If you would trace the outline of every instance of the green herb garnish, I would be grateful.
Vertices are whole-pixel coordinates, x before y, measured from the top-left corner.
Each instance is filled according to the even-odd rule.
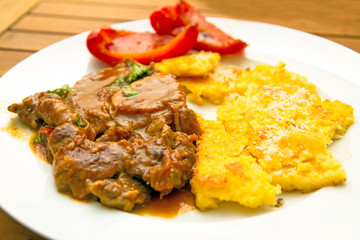
[[[118,77],[115,81],[115,82],[109,85],[105,86],[105,88],[119,88],[123,85],[125,84],[125,77],[128,77],[126,76],[118,75]]]
[[[47,92],[49,93],[53,93],[58,95],[63,98],[66,98],[68,94],[68,93],[73,92],[75,92],[75,89],[70,88],[68,84],[63,85],[61,88],[59,88],[52,90],[48,90]]]
[[[86,126],[88,124],[86,122],[82,122],[82,121],[79,114],[78,115],[78,116],[75,123],[77,126],[82,127]]]
[[[132,87],[128,85],[124,87],[123,86],[122,92],[125,97],[131,97],[136,95],[140,93],[140,91],[135,89]]]
[[[117,80],[116,80],[111,84],[104,87],[106,88],[110,87],[113,88],[120,88],[124,85],[126,84],[130,84],[133,82],[143,78],[150,75],[151,73],[151,67],[141,64],[135,61],[131,61],[132,68],[129,74],[125,76],[119,75],[118,76]]]
[[[135,61],[132,61],[132,68],[130,73],[126,76],[125,81],[129,84],[133,82],[143,78],[150,75],[151,73],[151,67],[141,64]]]
[[[41,135],[43,134],[39,133],[33,140],[33,144],[34,143],[42,144],[43,143],[42,136]]]

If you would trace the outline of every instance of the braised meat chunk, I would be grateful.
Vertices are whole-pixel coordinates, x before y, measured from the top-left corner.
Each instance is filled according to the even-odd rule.
[[[9,106],[8,110],[17,114],[18,114],[20,120],[28,125],[33,128],[37,128],[41,125],[42,121],[39,115],[37,110],[39,103],[40,98],[45,94],[44,92],[40,92],[30,96],[23,99],[21,103],[15,103]]]
[[[104,179],[109,179],[121,172],[126,173],[130,175],[139,177],[155,190],[160,192],[163,195],[168,194],[174,188],[182,188],[191,176],[193,165],[195,161],[195,147],[191,142],[197,138],[180,132],[174,132],[165,124],[162,133],[148,140],[140,139],[130,142],[124,139],[114,142],[95,142],[87,139],[85,135],[78,131],[79,135],[74,135],[73,141],[58,149],[54,157],[53,163],[53,167],[55,182],[59,190],[65,192],[71,192],[76,198],[83,199],[89,197],[89,192],[87,186],[87,180],[94,181]],[[60,129],[67,132],[73,131],[74,126],[69,124],[65,126],[72,129]],[[50,135],[49,139],[52,139],[52,135],[57,132],[56,129]]]
[[[124,96],[123,92],[118,92],[111,97],[110,113],[115,120],[124,126],[130,126],[136,131],[142,134],[146,138],[147,138],[154,134],[154,124],[156,124],[158,130],[161,130],[162,124],[169,125],[175,131],[184,132],[188,134],[200,134],[200,128],[194,112],[187,107],[186,102],[186,96],[176,79],[171,75],[157,74],[144,78],[140,81],[133,82],[130,86],[139,92],[138,94],[131,98]]]
[[[8,110],[17,113],[20,119],[41,133],[41,140],[36,143],[44,146],[47,160],[52,163],[55,182],[59,192],[68,192],[78,199],[95,198],[105,205],[130,212],[135,206],[146,203],[150,198],[153,191],[159,192],[162,197],[176,188],[182,188],[192,176],[192,171],[196,156],[196,147],[193,145],[201,131],[195,113],[186,106],[186,97],[179,84],[173,76],[156,73],[145,66],[129,61],[125,61],[114,67],[104,69],[86,76],[70,88],[38,93],[26,98],[20,103],[9,106]],[[128,96],[125,91],[130,89],[134,92]],[[131,74],[142,77],[137,80]],[[44,125],[47,130],[43,131]]]
[[[121,173],[118,178],[114,179],[110,179],[98,180],[92,183],[89,183],[89,191],[95,196],[99,198],[101,203],[107,206],[122,209],[125,211],[131,211],[136,204],[142,204],[148,201],[151,197],[149,190],[143,185],[133,178],[126,174]]]

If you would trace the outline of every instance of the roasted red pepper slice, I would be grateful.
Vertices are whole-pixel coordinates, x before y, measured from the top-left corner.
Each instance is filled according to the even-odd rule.
[[[97,58],[107,63],[113,64],[127,58],[130,58],[145,65],[153,61],[160,61],[167,58],[177,57],[186,53],[193,48],[197,40],[198,34],[197,26],[189,25],[174,37],[170,36],[162,36],[152,33],[140,33],[128,31],[118,30],[110,28],[105,28],[93,30],[88,36],[87,41],[88,50]]]
[[[179,0],[176,6],[168,6],[156,11],[151,14],[150,19],[151,24],[158,34],[163,34],[176,35],[181,28],[189,24],[193,24],[197,25],[199,32],[198,39],[195,48],[200,50],[213,51],[222,54],[234,54],[242,52],[247,45],[247,44],[239,39],[234,39],[228,35],[211,23],[207,22],[204,16],[184,0]]]
[[[48,125],[46,125],[42,127],[38,130],[38,133],[48,134],[47,135],[51,133],[53,130],[53,128]]]
[[[185,25],[183,21],[180,17],[180,13],[181,14],[175,6],[166,6],[168,7],[164,7],[159,10],[153,12],[150,16],[150,21],[152,26],[157,33],[163,35],[173,35],[175,34],[174,30]]]

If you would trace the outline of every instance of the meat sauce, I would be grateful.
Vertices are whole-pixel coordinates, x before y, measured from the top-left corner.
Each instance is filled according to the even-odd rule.
[[[5,127],[0,128],[0,131],[9,133],[11,136],[19,140],[24,141],[28,139],[29,137],[29,132],[23,127],[18,125],[15,121],[11,121],[9,125]]]
[[[131,83],[123,83],[113,88],[118,78],[126,78],[134,69],[134,63],[128,61],[86,76],[63,94],[54,94],[54,92],[40,92],[26,98],[20,103],[10,105],[7,110],[17,113],[20,120],[37,130],[45,125],[49,131],[40,135],[41,140],[33,145],[35,152],[45,156],[48,162],[52,164],[56,186],[60,192],[71,194],[75,199],[84,200],[91,198],[99,201],[104,205],[126,211],[134,211],[139,214],[154,214],[169,217],[194,208],[192,193],[185,190],[172,190],[184,188],[192,174],[192,170],[196,157],[196,149],[194,145],[200,130],[195,113],[187,107],[185,94],[176,80],[170,75],[159,74],[153,71],[150,75]],[[128,97],[124,94],[124,86],[136,89],[137,95]],[[160,206],[164,206],[164,211],[160,211]]]
[[[193,194],[190,189],[188,185],[182,189],[172,191],[170,194],[162,198],[158,196],[153,196],[151,200],[145,205],[134,209],[134,213],[142,216],[146,215],[151,216],[167,218],[172,218],[190,211],[193,211],[195,208],[195,199]]]

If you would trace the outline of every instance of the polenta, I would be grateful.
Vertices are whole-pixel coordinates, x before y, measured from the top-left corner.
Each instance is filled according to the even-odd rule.
[[[353,107],[339,101],[322,100],[316,93],[316,86],[308,82],[306,78],[298,74],[289,72],[285,68],[285,64],[281,63],[277,66],[259,65],[252,69],[247,69],[217,64],[212,68],[207,66],[202,76],[193,77],[178,75],[182,86],[187,89],[191,100],[198,104],[202,104],[205,99],[216,104],[221,104],[217,111],[217,121],[200,120],[203,132],[197,143],[197,161],[195,165],[194,174],[190,182],[196,198],[196,205],[203,210],[217,207],[219,201],[234,201],[248,207],[257,207],[263,205],[276,205],[276,197],[281,191],[295,191],[308,192],[327,186],[340,184],[346,180],[346,173],[339,160],[333,157],[331,151],[327,150],[327,146],[336,138],[343,135],[353,122]],[[181,59],[186,63],[186,59]]]
[[[247,139],[243,138],[233,138],[225,129],[223,124],[217,121],[201,120],[200,122],[203,129],[202,135],[199,141],[197,142],[198,150],[197,162],[195,164],[194,175],[190,182],[192,187],[192,191],[195,195],[196,199],[196,204],[199,209],[204,210],[217,207],[217,204],[221,201],[233,201],[245,206],[255,208],[264,204],[273,205],[277,202],[276,195],[280,193],[281,189],[279,185],[273,185],[271,181],[271,176],[264,171],[256,162],[256,159],[250,155],[248,151],[245,151],[248,143]]]

